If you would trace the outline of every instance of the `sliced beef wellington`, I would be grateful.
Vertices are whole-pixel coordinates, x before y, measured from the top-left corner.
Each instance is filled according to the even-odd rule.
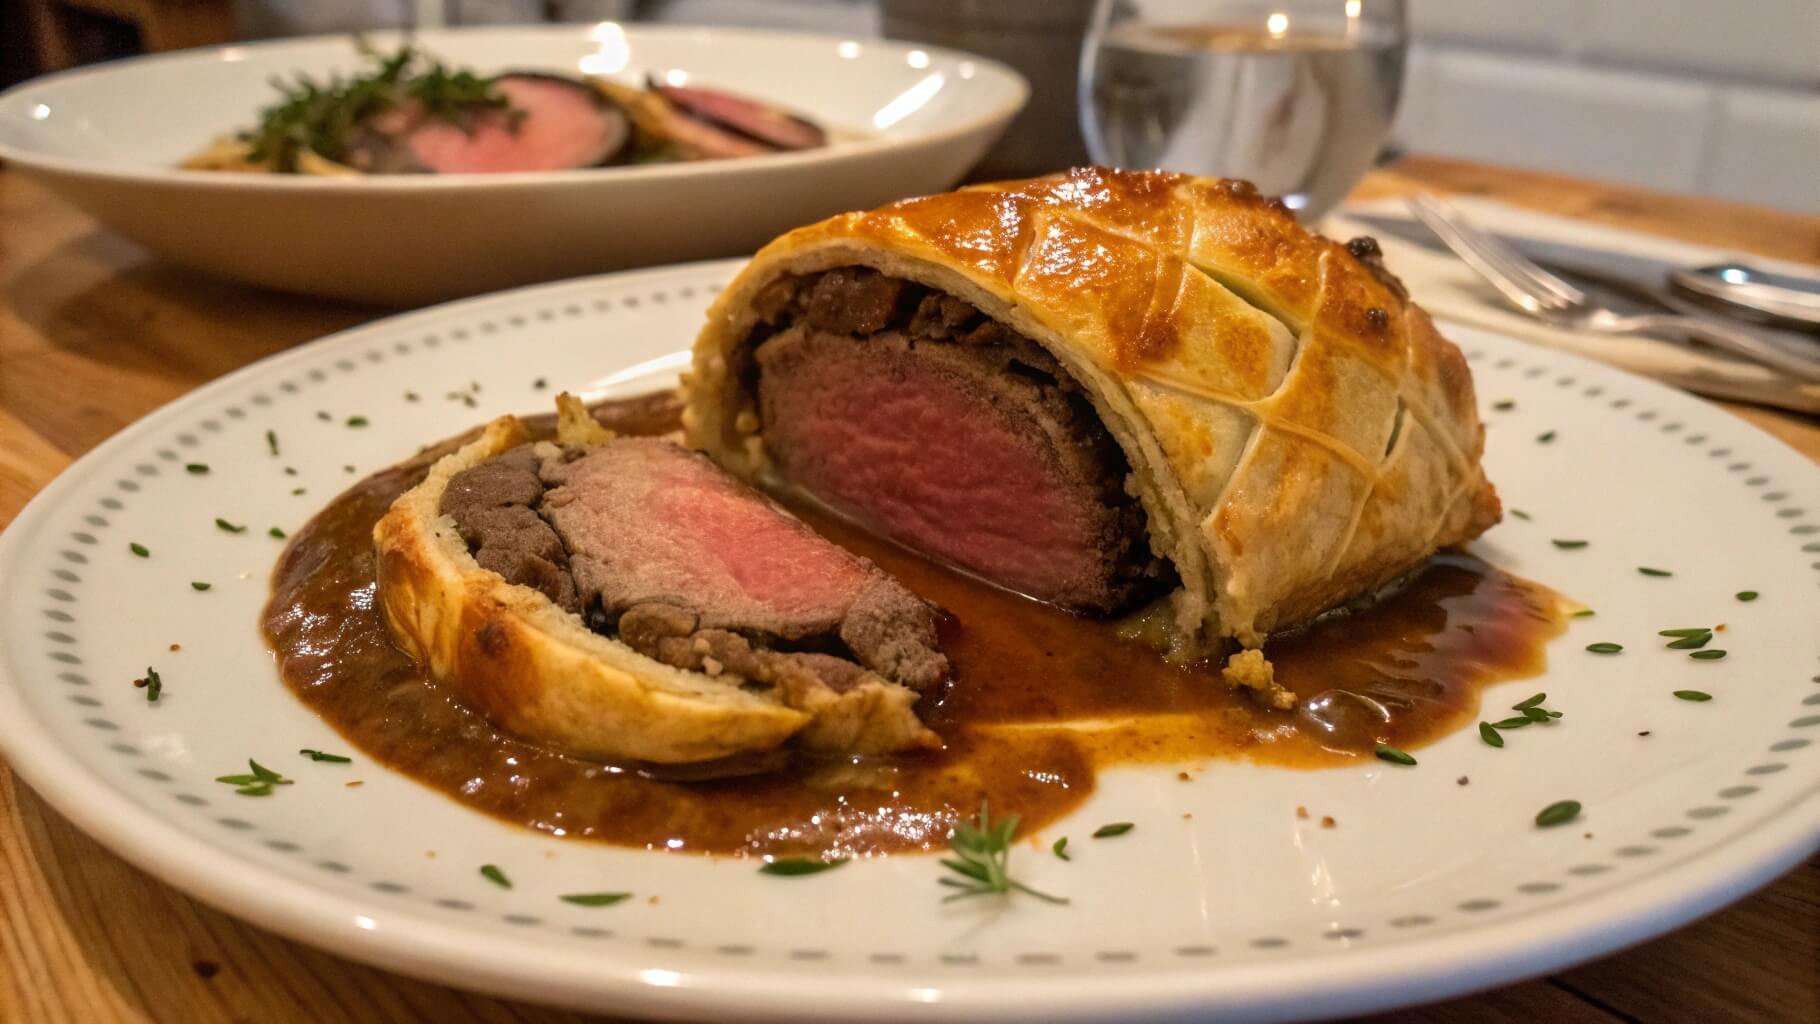
[[[375,528],[381,604],[397,642],[460,700],[513,733],[583,757],[679,764],[761,753],[788,743],[815,751],[848,754],[885,753],[940,745],[915,713],[919,696],[946,680],[949,665],[936,646],[935,611],[869,562],[832,544],[701,456],[665,439],[567,436],[533,445],[523,424],[508,417],[490,424],[480,438],[435,463],[425,481],[401,497]]]
[[[1166,173],[1083,169],[1047,178],[987,185],[834,217],[786,234],[762,249],[717,300],[696,343],[684,419],[687,438],[737,475],[769,487],[798,487],[902,544],[1016,590],[1086,612],[1117,612],[1165,588],[1182,653],[1210,655],[1229,637],[1246,646],[1383,586],[1440,548],[1474,538],[1500,517],[1498,500],[1480,465],[1483,437],[1466,362],[1382,266],[1369,239],[1342,246],[1310,232],[1247,184]],[[1268,664],[1250,656],[1228,678],[1267,689]]]

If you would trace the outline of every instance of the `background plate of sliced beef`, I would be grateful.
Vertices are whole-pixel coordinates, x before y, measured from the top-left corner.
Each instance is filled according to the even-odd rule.
[[[371,304],[411,305],[582,274],[748,252],[789,227],[908,195],[940,191],[957,183],[1026,102],[1027,84],[1014,71],[987,59],[936,48],[799,33],[605,24],[467,29],[274,41],[138,58],[39,78],[0,94],[0,159],[38,178],[114,230],[190,268],[265,287]],[[408,46],[425,61],[407,70],[411,93],[326,146],[332,153],[281,154],[287,173],[251,174],[197,169],[219,140],[250,130],[281,100],[297,114],[314,99],[299,84],[359,80]],[[217,167],[246,154],[214,154]]]
[[[1472,366],[1489,432],[1485,461],[1512,513],[1469,553],[1570,596],[1595,614],[1572,619],[1532,677],[1493,684],[1460,729],[1394,757],[1363,751],[1313,770],[1242,756],[1115,767],[1044,819],[1044,794],[1080,778],[1011,729],[997,735],[1037,767],[985,780],[992,824],[983,833],[926,836],[933,850],[854,856],[831,869],[761,867],[788,835],[717,835],[728,819],[701,795],[728,787],[778,801],[761,764],[701,778],[652,773],[664,796],[603,825],[650,832],[630,845],[575,835],[626,769],[562,767],[530,746],[504,747],[486,771],[463,759],[486,730],[406,674],[379,678],[334,726],[318,714],[349,644],[398,666],[381,633],[334,637],[335,616],[298,616],[295,628],[324,630],[317,675],[281,674],[260,632],[276,569],[349,573],[342,616],[372,608],[372,553],[357,525],[340,564],[292,559],[324,508],[383,513],[358,490],[429,445],[502,415],[547,413],[558,390],[622,396],[674,385],[708,302],[739,268],[723,262],[619,274],[514,291],[382,320],[264,360],[167,405],[89,453],[44,490],[0,537],[0,744],[11,767],[59,812],[132,863],[230,913],[341,955],[451,984],[619,1016],[761,1020],[1265,1020],[1362,1013],[1505,983],[1645,940],[1737,898],[1807,855],[1820,839],[1820,646],[1814,628],[1820,555],[1820,479],[1800,455],[1711,405],[1591,362],[1461,326],[1442,325]],[[404,719],[449,723],[376,757],[362,743]],[[676,405],[657,398],[610,424],[626,434],[664,430]],[[818,776],[803,800],[830,799],[868,783],[862,764]],[[1052,670],[1029,679],[1033,694],[1063,691],[1083,668],[1053,644]],[[997,871],[1028,889],[943,901]],[[1037,826],[1008,845],[995,842],[996,823],[1023,810]],[[538,827],[486,810],[543,800]],[[1486,741],[1475,720],[1532,719],[1545,718]],[[1130,681],[1112,670],[1087,678],[1114,696]],[[1054,402],[1036,393],[1020,399],[1038,420]],[[941,363],[906,377],[925,386]]]

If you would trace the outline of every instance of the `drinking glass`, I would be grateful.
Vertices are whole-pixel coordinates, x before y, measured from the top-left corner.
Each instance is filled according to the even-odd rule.
[[[1131,168],[1157,168],[1249,180],[1265,193],[1278,196],[1305,221],[1312,221],[1339,202],[1371,166],[1384,145],[1400,96],[1407,40],[1403,0],[1099,0],[1084,43],[1079,84],[1082,129],[1090,155],[1099,163]]]

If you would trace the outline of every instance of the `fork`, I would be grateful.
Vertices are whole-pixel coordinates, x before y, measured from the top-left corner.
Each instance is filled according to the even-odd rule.
[[[1424,194],[1409,198],[1407,207],[1453,251],[1517,308],[1541,320],[1558,326],[1607,334],[1662,333],[1695,339],[1807,381],[1820,382],[1820,358],[1806,356],[1786,349],[1757,334],[1697,317],[1670,313],[1623,315],[1594,303],[1578,288],[1545,270],[1503,242],[1475,228],[1463,215],[1439,198]]]

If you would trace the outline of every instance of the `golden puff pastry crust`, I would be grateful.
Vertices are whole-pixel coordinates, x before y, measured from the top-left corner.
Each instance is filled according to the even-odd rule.
[[[836,216],[785,234],[763,248],[716,300],[695,346],[684,417],[686,437],[739,476],[764,481],[770,472],[752,396],[739,372],[748,338],[761,315],[753,300],[784,276],[861,265],[956,296],[1048,349],[1081,387],[1133,467],[1131,484],[1147,514],[1152,549],[1174,562],[1183,584],[1173,598],[1176,623],[1190,638],[1233,637],[1247,646],[1392,581],[1441,547],[1465,542],[1498,521],[1499,501],[1480,464],[1484,437],[1465,360],[1382,267],[1369,239],[1343,245],[1303,229],[1283,206],[1245,183],[1166,173],[1087,168],[1039,179],[989,184]]]
[[[438,684],[448,687],[461,702],[514,734],[582,757],[670,764],[700,762],[768,751],[790,742],[815,750],[868,754],[939,745],[914,712],[917,693],[875,676],[842,694],[797,679],[764,691],[742,688],[737,681],[674,668],[587,628],[582,620],[533,588],[513,584],[476,563],[451,520],[439,511],[442,497],[454,475],[533,439],[523,422],[508,416],[490,423],[478,438],[434,463],[423,483],[402,495],[373,530],[378,562],[378,598],[394,639]]]

